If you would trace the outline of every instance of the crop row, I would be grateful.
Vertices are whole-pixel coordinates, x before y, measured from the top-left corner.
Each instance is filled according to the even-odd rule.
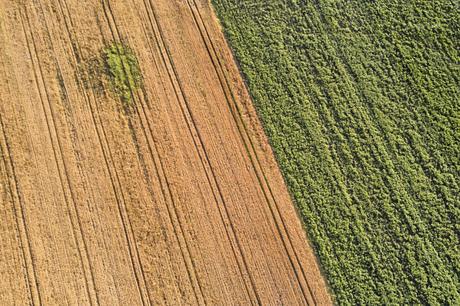
[[[460,218],[460,98],[458,42],[460,35],[454,2],[445,0],[423,1],[271,0],[212,0],[239,63],[289,188],[305,222],[311,240],[338,304],[455,304],[460,302]]]

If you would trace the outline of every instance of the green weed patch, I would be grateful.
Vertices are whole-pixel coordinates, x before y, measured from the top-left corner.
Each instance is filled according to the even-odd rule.
[[[129,47],[120,43],[113,43],[113,44],[103,49],[103,59],[107,74],[108,74],[111,90],[125,103],[129,104],[132,102],[134,91],[140,87],[142,79],[139,64],[135,55]]]

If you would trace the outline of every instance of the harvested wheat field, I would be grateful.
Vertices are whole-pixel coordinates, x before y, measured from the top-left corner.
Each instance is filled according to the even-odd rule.
[[[209,3],[203,0],[136,0],[114,1],[41,0],[29,1],[0,0],[0,214],[0,305],[102,305],[205,304],[214,305],[285,304],[322,305],[331,303],[325,283],[245,87]]]

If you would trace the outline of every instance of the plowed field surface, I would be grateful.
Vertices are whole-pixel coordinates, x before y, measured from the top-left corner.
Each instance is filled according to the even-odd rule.
[[[331,302],[314,256],[240,75],[209,4],[205,1],[147,0],[103,1],[87,0],[47,0],[25,1],[0,0],[0,305],[69,305],[238,304],[327,304]],[[134,92],[130,111],[106,88],[100,91],[88,85],[88,64],[107,44],[120,41],[129,45],[137,56],[143,77],[143,86]]]

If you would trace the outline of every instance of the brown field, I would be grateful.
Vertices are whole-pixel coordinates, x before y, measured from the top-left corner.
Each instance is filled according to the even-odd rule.
[[[203,0],[101,0],[0,0],[0,305],[93,305],[207,304],[212,305],[285,304],[322,305],[331,303],[323,278],[240,75],[209,4]],[[145,85],[134,93],[133,109],[128,113],[106,87],[100,92],[84,84],[89,78],[87,64],[106,44],[120,40],[131,47],[138,58]]]

